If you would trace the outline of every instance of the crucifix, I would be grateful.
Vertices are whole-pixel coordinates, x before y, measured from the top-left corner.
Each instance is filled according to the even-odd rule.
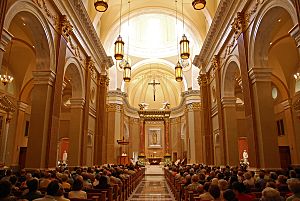
[[[158,82],[156,83],[154,78],[153,82],[148,83],[148,85],[152,85],[153,86],[154,100],[155,102],[155,94],[156,88],[155,87],[156,85],[160,85],[160,83]]]

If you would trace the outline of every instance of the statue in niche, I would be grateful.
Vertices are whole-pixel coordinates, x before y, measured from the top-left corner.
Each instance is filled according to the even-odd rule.
[[[157,140],[158,135],[157,137],[157,131],[154,131],[152,134],[152,144],[155,145],[158,143],[158,138]]]
[[[243,153],[243,159],[244,163],[247,163],[248,161],[248,154],[246,150],[244,150]]]

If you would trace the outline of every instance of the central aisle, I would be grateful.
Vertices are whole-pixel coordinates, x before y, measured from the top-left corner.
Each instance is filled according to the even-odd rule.
[[[165,180],[163,172],[162,167],[158,166],[147,166],[146,168],[145,177],[141,182],[136,189],[129,198],[128,200],[131,201],[173,201],[175,200],[173,195],[170,190]]]

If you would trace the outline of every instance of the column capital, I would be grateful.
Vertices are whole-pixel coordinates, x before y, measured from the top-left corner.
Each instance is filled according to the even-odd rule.
[[[85,102],[86,101],[82,98],[71,98],[70,101],[70,106],[71,110],[72,108],[83,109]]]
[[[208,82],[208,78],[206,74],[204,74],[200,73],[198,77],[198,83],[200,87],[203,86],[207,86]]]
[[[291,36],[291,37],[295,39],[297,47],[300,48],[300,27],[299,27],[300,25],[298,24],[294,26],[289,32],[289,33]]]
[[[106,86],[104,85],[108,86],[109,84],[109,80],[110,80],[106,74],[101,74],[99,77],[99,82],[100,86]]]
[[[231,28],[234,30],[236,38],[237,39],[239,35],[243,32],[244,32],[246,24],[245,16],[243,12],[237,12],[237,14],[235,18],[234,19],[234,20],[231,25]]]
[[[66,15],[62,15],[60,18],[60,33],[68,42],[68,40],[70,36],[73,32],[73,27],[70,22]]]
[[[272,71],[271,68],[252,68],[247,72],[249,73],[249,77],[252,82],[252,83],[259,82],[270,82],[271,80]]]
[[[56,76],[54,72],[52,71],[33,71],[32,74],[33,74],[34,82],[35,85],[43,85],[47,84],[53,86],[55,80],[55,76]]]
[[[235,107],[236,103],[236,97],[223,97],[222,96],[221,101],[223,108],[228,107]]]
[[[24,112],[25,112],[28,106],[28,104],[24,102],[20,101],[18,103],[18,109]]]
[[[220,55],[214,55],[211,62],[212,62],[213,67],[214,71],[218,70],[219,69],[221,65],[220,64]]]
[[[5,48],[13,38],[14,36],[9,32],[5,29],[3,29],[2,33],[2,37],[0,37],[1,38],[0,49],[1,50],[4,52],[5,52],[5,49],[7,48]]]

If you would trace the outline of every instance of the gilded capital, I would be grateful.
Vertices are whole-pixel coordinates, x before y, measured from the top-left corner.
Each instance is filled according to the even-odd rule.
[[[244,30],[246,26],[246,24],[245,17],[243,12],[237,12],[237,16],[235,17],[233,22],[232,22],[231,26],[234,31],[236,36],[240,35]]]
[[[205,74],[199,74],[198,79],[198,83],[200,87],[202,86],[206,86],[208,83],[207,75]]]
[[[67,18],[67,16],[66,15],[62,15],[60,18],[60,31],[63,36],[67,39],[68,39],[73,32],[73,27],[70,22]]]
[[[218,55],[214,55],[212,61],[212,63],[214,70],[218,70],[220,67],[220,56]]]
[[[104,86],[104,85],[108,86],[109,84],[109,79],[107,75],[100,75],[99,81],[100,85],[100,86]]]

